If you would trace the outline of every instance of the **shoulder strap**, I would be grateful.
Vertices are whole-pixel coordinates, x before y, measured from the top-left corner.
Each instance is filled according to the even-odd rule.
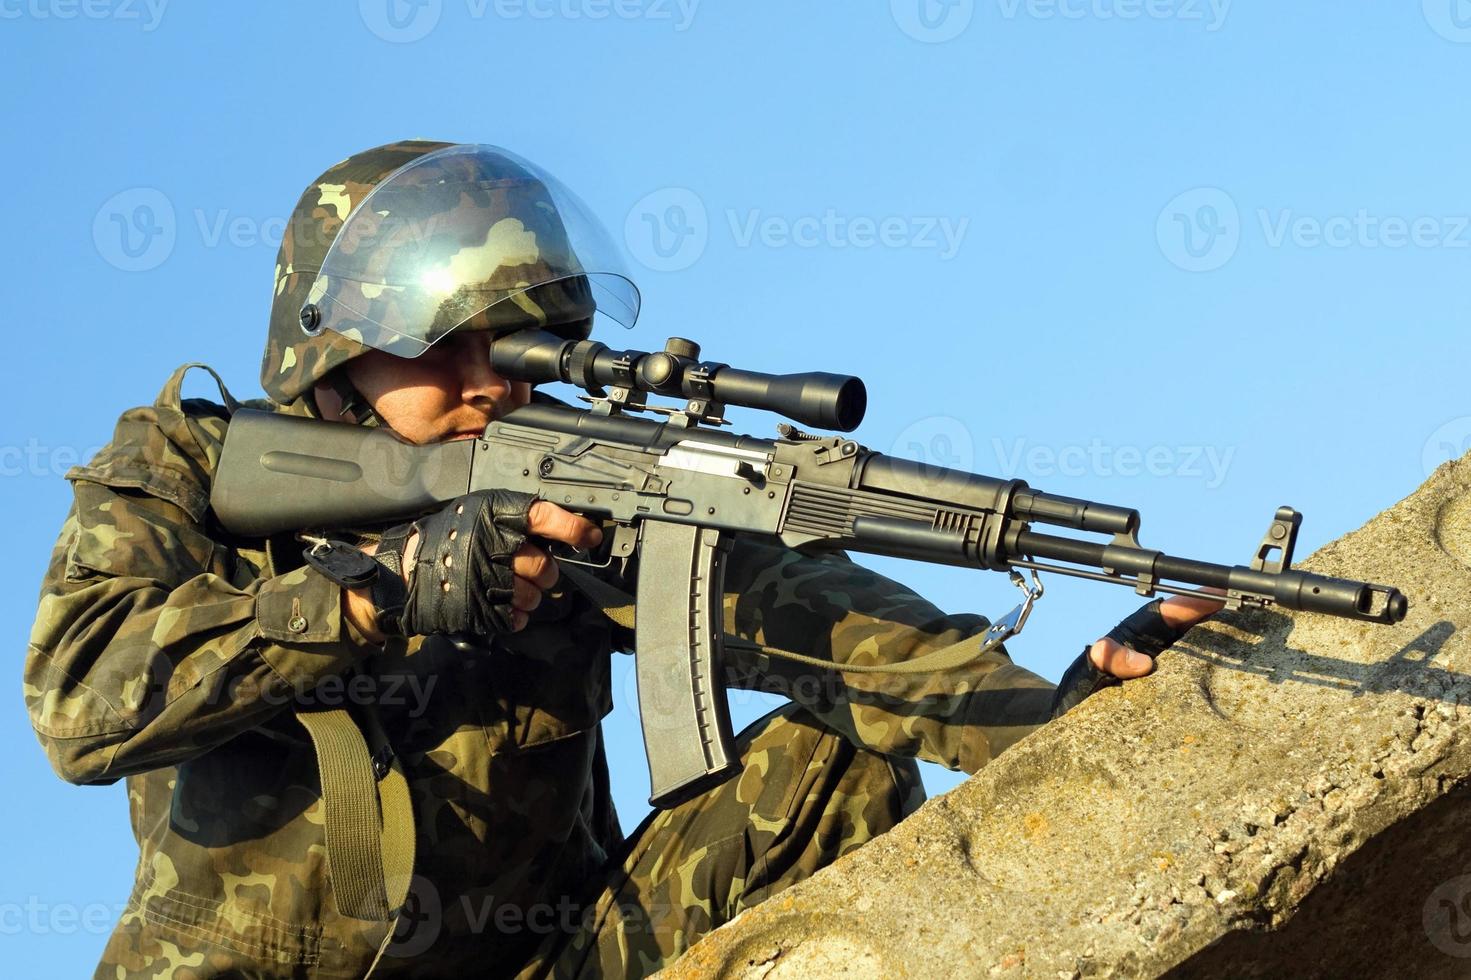
[[[723,639],[726,646],[752,650],[779,659],[807,666],[856,674],[915,674],[947,671],[971,664],[999,644],[983,642],[979,637],[970,637],[951,645],[904,662],[891,664],[848,665],[768,646],[726,632]],[[563,563],[559,568],[572,584],[584,592],[613,623],[630,630],[635,629],[636,611],[634,598],[626,592],[582,570]]]
[[[325,815],[327,851],[337,903],[343,915],[362,920],[387,921],[393,918],[407,897],[414,861],[414,831],[406,775],[373,716],[365,725],[368,737],[346,709],[297,712],[297,717],[312,738],[319,766]],[[377,745],[370,750],[369,738]]]
[[[227,411],[232,414],[240,407],[240,403],[228,390],[220,375],[209,366],[199,362],[191,362],[176,369],[168,380],[155,401],[155,405],[160,407],[179,408],[182,402],[182,384],[189,371],[196,368],[206,371],[215,381]]]
[[[329,867],[339,912],[354,919],[387,924],[364,980],[373,975],[391,943],[412,882],[416,849],[414,817],[407,779],[401,762],[394,754],[374,709],[368,708],[363,727],[345,710],[298,711],[296,716],[312,738],[319,766]]]

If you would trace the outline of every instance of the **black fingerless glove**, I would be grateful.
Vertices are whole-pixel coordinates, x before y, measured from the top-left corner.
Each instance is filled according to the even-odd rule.
[[[1106,634],[1106,638],[1151,657],[1156,657],[1184,635],[1185,631],[1170,626],[1159,611],[1163,600],[1157,599],[1132,613]],[[1069,667],[1060,680],[1054,696],[1052,718],[1056,719],[1099,690],[1121,684],[1121,680],[1098,669],[1089,658],[1090,644]]]
[[[1124,646],[1152,657],[1156,657],[1171,646],[1183,636],[1186,630],[1178,630],[1167,623],[1160,611],[1163,600],[1156,599],[1137,610],[1114,627],[1106,636]]]
[[[463,496],[439,513],[417,522],[420,539],[417,555],[408,576],[408,592],[399,627],[404,635],[463,634],[484,637],[512,631],[513,557],[528,535],[528,513],[536,497],[515,491],[487,490]]]
[[[1060,680],[1053,699],[1051,717],[1055,720],[1098,691],[1122,684],[1121,680],[1098,669],[1089,658],[1090,644],[1070,665]]]

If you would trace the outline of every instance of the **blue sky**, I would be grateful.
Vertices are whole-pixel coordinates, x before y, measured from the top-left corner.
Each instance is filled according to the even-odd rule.
[[[1028,481],[1041,489],[1140,507],[1147,545],[1208,560],[1246,562],[1278,504],[1303,510],[1302,554],[1353,528],[1415,488],[1438,462],[1471,448],[1471,404],[1465,380],[1471,216],[1465,107],[1471,72],[1471,4],[1456,0],[1377,4],[1203,0],[867,0],[861,3],[718,3],[708,0],[448,0],[218,4],[131,0],[0,0],[1,89],[10,148],[6,288],[13,367],[0,420],[0,507],[14,518],[3,598],[13,654],[11,710],[0,714],[9,752],[0,938],[16,976],[76,976],[92,967],[129,886],[134,856],[122,788],[71,788],[50,775],[22,712],[17,682],[37,586],[69,498],[59,473],[105,441],[120,410],[151,399],[177,363],[209,361],[241,396],[254,396],[279,228],[306,182],[340,157],[409,136],[501,144],[543,164],[583,196],[629,252],[645,298],[642,322],[608,342],[647,349],[673,334],[699,339],[710,357],[767,371],[833,370],[865,377],[871,406],[859,439],[872,448]],[[1012,655],[1050,678],[1135,604],[1127,590],[1056,579]],[[1000,614],[1014,601],[1004,576],[875,563],[947,610]],[[628,697],[610,721],[619,807],[631,827],[648,788]],[[775,420],[744,413],[741,428],[769,435]],[[752,719],[765,704],[739,696],[737,719]],[[957,778],[930,771],[934,792]],[[633,691],[620,657],[619,693]]]

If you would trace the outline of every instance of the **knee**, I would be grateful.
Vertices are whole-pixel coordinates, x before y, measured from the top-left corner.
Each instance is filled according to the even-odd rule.
[[[879,835],[913,812],[926,800],[919,769],[915,759],[891,756],[857,746],[841,734],[824,726],[804,708],[791,703],[765,717],[745,731],[742,738],[743,788],[741,795],[768,819],[799,822],[805,818],[843,824],[862,841]]]

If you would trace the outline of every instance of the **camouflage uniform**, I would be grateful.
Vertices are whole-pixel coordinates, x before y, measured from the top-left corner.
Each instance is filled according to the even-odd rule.
[[[785,694],[794,701],[741,734],[742,775],[682,806],[652,815],[625,841],[613,811],[600,720],[611,709],[610,654],[632,642],[577,591],[554,590],[523,631],[467,651],[438,636],[367,645],[342,615],[342,589],[302,564],[297,541],[239,539],[218,527],[207,504],[232,405],[181,399],[182,368],[152,405],[126,412],[109,447],[70,474],[76,498],[52,557],[26,659],[25,696],[34,726],[56,772],[73,783],[128,781],[131,820],[140,851],[135,887],[98,970],[100,977],[362,976],[389,926],[348,916],[339,908],[324,833],[324,806],[316,758],[298,714],[337,706],[372,712],[408,780],[417,840],[412,896],[377,975],[645,975],[709,930],[892,826],[923,799],[912,757],[971,772],[1047,718],[1053,688],[997,651],[953,675],[838,675],[733,649],[727,683]],[[771,541],[743,540],[730,555],[724,611],[727,631],[757,642],[843,663],[898,662],[982,632],[988,623],[976,615],[946,616],[915,594],[839,555],[804,556]],[[277,342],[293,325],[273,323],[263,408],[311,416],[310,381],[359,350]],[[306,212],[329,227],[361,199],[365,186],[348,161],[303,197]],[[289,229],[277,273],[278,310],[299,308],[312,282],[301,270],[300,229]],[[548,324],[547,309],[523,298],[514,307],[530,324]],[[423,143],[383,148],[408,159]]]
[[[430,941],[409,922],[381,970],[422,976],[478,967],[494,973],[545,972],[556,957],[607,974],[643,974],[709,929],[892,825],[922,799],[913,765],[885,758],[913,756],[972,772],[1047,716],[1052,687],[997,652],[958,676],[821,676],[749,653],[732,657],[730,685],[788,693],[801,704],[769,716],[741,737],[745,774],[681,807],[655,815],[624,842],[612,810],[598,722],[611,709],[610,652],[621,640],[598,611],[575,593],[557,592],[538,609],[527,629],[497,642],[498,650],[464,653],[438,638],[398,641],[382,651],[359,642],[341,615],[341,589],[291,559],[299,545],[232,539],[210,522],[206,499],[228,419],[216,405],[178,401],[177,376],[156,405],[125,413],[113,443],[73,474],[76,499],[51,561],[27,657],[25,691],[33,723],[57,773],[71,782],[107,784],[125,776],[140,855],[136,885],[98,976],[362,975],[381,933],[336,911],[324,845],[318,777],[310,743],[288,709],[373,699],[411,782],[419,839],[412,919],[430,915]],[[983,630],[984,618],[944,615],[920,597],[840,556],[808,557],[767,542],[745,542],[731,555],[725,611],[730,632],[770,645],[855,664],[903,660]],[[568,939],[564,922],[592,928]]]

